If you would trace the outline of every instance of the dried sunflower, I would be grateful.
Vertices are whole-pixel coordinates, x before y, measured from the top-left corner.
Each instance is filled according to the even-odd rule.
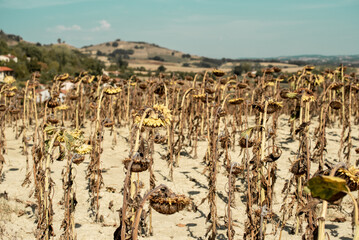
[[[92,146],[87,144],[83,144],[79,146],[80,147],[75,148],[75,152],[82,155],[90,153],[92,150]]]
[[[281,72],[281,68],[274,66],[276,67],[271,68],[275,71],[273,72],[279,73],[277,72]]]
[[[144,126],[156,128],[157,127],[161,127],[165,126],[165,122],[162,119],[158,118],[151,117],[149,118],[145,118],[143,122],[143,124]]]
[[[81,80],[82,82],[87,83],[91,83],[95,78],[95,76],[85,75],[87,76],[82,77]]]
[[[5,76],[4,80],[3,80],[5,83],[10,85],[11,84],[15,82],[16,81],[14,77],[12,76]]]
[[[61,106],[57,106],[56,109],[62,111],[68,110],[69,108],[69,106],[67,105],[59,105]]]
[[[240,104],[244,102],[244,99],[242,98],[233,98],[235,99],[230,99],[228,102],[229,104],[236,105]]]
[[[157,104],[152,107],[153,111],[150,111],[144,119],[142,125],[143,123],[143,126],[155,128],[158,127],[162,127],[167,125],[171,123],[172,117],[171,112],[165,105],[161,104]],[[142,114],[143,114],[144,110],[141,110],[140,112],[135,115],[134,123],[138,124],[140,123]]]
[[[123,164],[124,164],[126,169],[130,168],[128,167],[132,160],[133,162],[131,168],[131,172],[142,172],[147,170],[150,164],[150,160],[140,155],[142,154],[137,153],[131,158],[127,158],[123,160]]]
[[[205,99],[206,98],[206,94],[199,94],[197,95],[193,95],[193,98],[196,99]]]
[[[329,105],[330,107],[336,110],[340,109],[342,107],[342,103],[339,101],[331,101]]]
[[[337,176],[346,180],[348,186],[350,190],[351,191],[355,191],[359,189],[359,169],[358,169],[353,166],[352,166],[348,168],[339,168],[336,173]]]
[[[119,87],[110,87],[104,90],[104,92],[105,94],[110,95],[115,95],[121,92],[123,90]]]
[[[298,99],[298,95],[300,94],[293,92],[292,92],[287,89],[283,89],[280,93],[281,98],[286,99]]]
[[[182,210],[191,203],[191,202],[190,198],[189,198],[184,195],[178,195],[174,193],[169,189],[168,188],[164,188],[157,192],[152,194],[149,198],[150,204],[153,209],[162,214],[164,214],[168,215],[173,214]]]
[[[269,100],[268,102],[267,109],[267,114],[271,114],[281,109],[282,109],[283,105],[282,102],[277,102],[273,100]],[[261,112],[264,113],[264,108],[265,108],[264,104],[254,103],[253,105],[252,103],[252,108],[256,109]]]
[[[334,82],[327,88],[334,91],[341,89],[340,88],[344,86],[344,83],[340,82]]]
[[[7,89],[9,91],[16,91],[17,89],[17,87],[15,86],[13,86]]]
[[[316,67],[309,65],[308,65],[304,67],[304,70],[307,71],[311,71]]]
[[[47,122],[52,123],[50,124],[55,124],[59,123],[59,120],[52,116],[50,116],[47,118]]]
[[[158,112],[161,113],[164,118],[165,121],[168,125],[172,119],[171,111],[167,108],[168,107],[162,104],[157,104],[153,106],[153,109]]]
[[[270,81],[266,83],[265,86],[265,87],[270,86],[275,86],[275,82]]]
[[[59,106],[59,102],[58,99],[50,98],[47,103],[47,107],[50,108],[55,108]]]
[[[73,138],[78,139],[82,139],[84,133],[83,131],[78,129],[73,129],[75,130],[72,130],[68,132]]]
[[[76,163],[74,164],[78,165],[84,161],[85,160],[85,156],[75,153],[72,159],[73,163]]]
[[[316,100],[314,96],[315,95],[309,95],[305,94],[302,96],[303,102],[314,102]]]
[[[16,93],[13,91],[10,91],[6,92],[5,96],[6,94],[6,97],[11,97],[15,96]]]
[[[274,69],[272,68],[265,68],[267,69],[263,69],[262,72],[266,74],[270,74],[274,72]]]
[[[243,82],[241,82],[237,84],[237,88],[242,89],[243,89],[248,87],[248,84]]]
[[[215,69],[211,72],[216,76],[219,77],[221,77],[225,75],[225,72],[221,70]]]
[[[58,81],[65,81],[69,78],[69,74],[68,73],[64,73],[64,74],[59,75],[55,77],[55,80]]]

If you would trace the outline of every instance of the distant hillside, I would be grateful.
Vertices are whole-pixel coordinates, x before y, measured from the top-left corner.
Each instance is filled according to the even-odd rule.
[[[340,55],[336,56],[314,55],[309,55],[287,56],[282,56],[274,59],[280,60],[279,61],[281,62],[301,64],[324,65],[330,65],[337,66],[341,64],[343,64],[347,66],[355,67],[359,67],[359,54],[355,54],[357,55]]]
[[[81,70],[86,70],[95,75],[102,74],[102,70],[104,67],[104,63],[80,52],[78,49],[63,43],[57,44],[42,45],[39,43],[33,43],[25,41],[19,36],[7,34],[0,30],[0,55],[5,55],[10,54],[16,56],[18,60],[17,62],[11,61],[8,62],[4,61],[0,61],[0,66],[7,66],[14,70],[14,73],[17,80],[23,84],[29,78],[31,73],[37,71],[41,73],[41,82],[51,81],[57,74],[66,72],[72,75],[78,74]]]
[[[20,42],[21,41],[23,41],[23,38],[17,35],[11,34],[7,34],[1,30],[0,31],[0,39],[4,40],[7,44],[7,45],[11,46],[16,44]]]
[[[353,67],[359,67],[359,55],[335,56],[311,55],[285,56],[270,58],[244,58],[231,59],[225,58],[217,59],[194,55],[187,53],[162,47],[152,43],[129,41],[124,41],[120,39],[99,44],[85,46],[79,49],[64,43],[43,45],[39,43],[30,43],[25,41],[19,36],[11,34],[7,34],[0,30],[0,40],[4,40],[8,46],[15,46],[27,43],[35,45],[38,47],[62,47],[91,58],[103,62],[105,66],[111,70],[125,69],[127,67],[139,71],[156,71],[162,64],[167,71],[173,72],[177,71],[184,72],[196,72],[220,68],[228,72],[244,63],[259,67],[277,66],[282,68],[289,72],[296,71],[305,65],[331,66],[335,67],[341,64]]]
[[[187,71],[191,68],[212,68],[216,66],[210,63],[206,64],[201,63],[204,58],[194,55],[193,55],[179,51],[166,48],[154,44],[143,42],[123,41],[119,39],[116,40],[95,45],[85,46],[80,49],[81,52],[89,55],[105,62],[106,66],[108,66],[120,59],[127,62],[130,67],[138,68],[143,67],[149,70],[154,70],[158,68],[158,66],[163,65],[172,70]]]

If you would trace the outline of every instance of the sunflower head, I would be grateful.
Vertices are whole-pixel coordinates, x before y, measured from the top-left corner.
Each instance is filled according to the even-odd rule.
[[[73,129],[75,130],[72,130],[68,132],[73,138],[78,139],[82,139],[84,134],[84,133],[83,131],[78,129]]]
[[[67,105],[59,105],[61,106],[57,106],[56,109],[62,111],[68,110],[69,108],[69,106]]]
[[[348,168],[339,168],[336,173],[337,176],[346,180],[348,186],[350,190],[351,191],[355,191],[359,189],[359,169],[358,169],[353,166],[352,166]]]
[[[162,104],[157,104],[153,106],[153,109],[161,115],[163,116],[166,123],[169,124],[172,119],[171,111],[168,108],[168,107]]]
[[[4,80],[3,80],[5,83],[10,85],[11,84],[15,82],[16,81],[14,77],[12,76],[5,76]]]
[[[86,76],[81,77],[81,81],[85,83],[91,83],[95,78],[95,76],[88,75],[84,75]]]
[[[235,99],[230,99],[228,102],[229,104],[236,105],[240,104],[244,102],[244,99],[242,98],[233,98]]]
[[[13,91],[9,91],[6,93],[6,97],[10,97],[8,98],[15,96],[16,93]]]
[[[58,81],[65,81],[69,78],[69,74],[68,73],[64,73],[64,74],[59,75],[55,77],[55,80]]]
[[[304,70],[308,72],[309,70],[309,72],[313,70],[315,67],[310,65],[308,65],[304,67]]]
[[[78,154],[84,155],[90,153],[92,150],[92,146],[87,144],[84,144],[80,145],[81,146],[75,148],[75,152]]]
[[[104,91],[105,94],[110,95],[115,95],[121,92],[123,90],[119,87],[108,87],[110,88],[106,88]]]
[[[340,82],[333,82],[328,88],[331,90],[335,91],[341,89],[341,87],[345,86],[344,85],[344,83]]]
[[[302,96],[303,102],[314,102],[316,100],[314,95],[309,95],[305,94]]]
[[[193,98],[196,99],[202,99],[206,97],[206,94],[196,94],[198,95],[193,95]]]
[[[225,75],[225,72],[221,70],[215,69],[211,72],[217,77],[221,77]]]
[[[161,127],[168,125],[172,121],[172,117],[171,112],[165,105],[161,104],[157,104],[152,107],[153,111],[150,111],[144,119],[143,122],[143,126],[150,127],[154,128]],[[143,110],[139,112],[139,113],[135,115],[135,123],[138,124],[140,123]]]

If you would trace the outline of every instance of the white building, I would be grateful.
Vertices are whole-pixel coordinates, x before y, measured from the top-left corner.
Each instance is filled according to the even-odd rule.
[[[48,89],[39,89],[37,92],[37,103],[44,102],[50,99],[50,93]],[[65,96],[65,94],[61,93],[60,92],[59,97],[61,104],[64,100]]]
[[[18,62],[18,58],[17,57],[10,54],[6,55],[0,55],[0,61],[9,62],[11,61],[9,60],[12,60],[17,63]]]
[[[10,67],[0,66],[0,81],[3,81],[6,75],[10,76],[8,75],[11,75],[12,77],[13,73],[13,69],[9,68]]]

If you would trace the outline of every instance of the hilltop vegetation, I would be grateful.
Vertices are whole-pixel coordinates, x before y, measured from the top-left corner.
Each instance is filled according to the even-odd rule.
[[[0,63],[3,67],[5,65],[13,69],[15,73],[15,77],[21,82],[26,81],[31,72],[38,71],[41,73],[41,82],[45,82],[53,79],[58,73],[67,72],[71,74],[77,74],[83,69],[87,69],[94,75],[100,74],[105,65],[100,61],[88,56],[75,49],[72,49],[66,45],[62,44],[50,45],[45,45],[29,43],[24,41],[20,41],[15,45],[12,46],[8,45],[5,39],[0,39],[0,55],[12,54],[18,58],[18,62],[11,61],[7,63],[5,62]]]

